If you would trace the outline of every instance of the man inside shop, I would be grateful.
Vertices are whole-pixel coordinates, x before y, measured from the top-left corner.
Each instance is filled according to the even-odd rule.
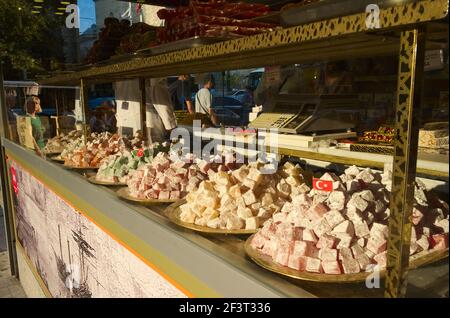
[[[191,97],[193,90],[192,91],[191,81],[189,75],[182,74],[184,75],[180,75],[176,81],[170,85],[169,90],[172,101],[173,106],[175,111],[180,110],[184,111],[186,110],[193,115],[194,109]]]
[[[218,125],[219,123],[218,119],[212,107],[213,97],[211,90],[214,86],[214,81],[212,75],[207,75],[209,76],[205,76],[202,82],[203,86],[197,93],[195,97],[195,112],[204,114],[208,116],[210,120],[212,125]]]

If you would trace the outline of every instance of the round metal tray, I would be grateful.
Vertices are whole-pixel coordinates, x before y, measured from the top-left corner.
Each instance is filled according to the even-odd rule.
[[[43,151],[43,152],[46,156],[50,156],[59,155],[63,152],[61,151]]]
[[[272,272],[292,278],[302,280],[329,283],[352,283],[364,281],[373,272],[363,272],[355,274],[341,274],[337,275],[329,274],[309,273],[309,272],[295,270],[281,265],[273,261],[271,257],[263,254],[251,246],[251,242],[254,236],[253,234],[245,241],[245,252],[256,264]],[[410,257],[409,269],[412,269],[435,262],[448,257],[449,254],[448,249],[431,251],[424,254],[419,253]],[[384,277],[387,271],[383,270],[380,273],[380,277]]]
[[[65,162],[65,159],[62,159],[59,154],[58,156],[54,156],[50,158],[51,160],[59,162]]]
[[[181,212],[179,207],[187,202],[184,199],[180,200],[166,208],[164,212],[167,217],[175,224],[182,227],[199,232],[205,233],[216,234],[224,234],[243,235],[247,235],[254,234],[258,230],[246,230],[244,229],[236,230],[216,229],[184,222],[180,220],[179,216]]]
[[[177,201],[178,200],[173,200],[167,199],[169,200],[149,199],[141,199],[130,196],[127,186],[123,188],[119,189],[116,193],[120,198],[131,202],[138,203],[144,205],[153,205],[162,204],[173,203]]]
[[[79,170],[83,171],[90,170],[96,170],[100,167],[80,167],[74,166],[63,164],[62,166],[68,169],[75,170]]]
[[[88,176],[88,181],[94,184],[108,186],[126,186],[127,184],[128,183],[120,182],[115,182],[101,181],[96,179],[96,175],[94,175],[89,177]]]

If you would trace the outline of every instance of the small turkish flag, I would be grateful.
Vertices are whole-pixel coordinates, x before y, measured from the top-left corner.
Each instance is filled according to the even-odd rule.
[[[315,178],[313,178],[313,188],[317,190],[323,191],[327,191],[329,192],[333,191],[333,182],[331,181],[323,180]]]
[[[144,152],[143,149],[139,149],[137,152],[137,156],[139,157],[143,157],[144,156]]]
[[[11,181],[13,189],[16,195],[17,195],[19,191],[18,187],[16,171],[14,167],[11,167]]]

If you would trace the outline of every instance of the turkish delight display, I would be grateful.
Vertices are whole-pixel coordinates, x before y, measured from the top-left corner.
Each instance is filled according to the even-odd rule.
[[[448,122],[443,123],[433,123],[425,124],[423,128],[419,130],[419,146],[421,151],[428,152],[435,152],[440,153],[444,151],[448,152],[449,148],[449,133]]]
[[[217,229],[236,230],[242,229],[251,230],[258,229],[263,222],[269,219],[275,212],[279,221],[286,217],[292,208],[292,197],[297,196],[301,197],[306,195],[310,189],[304,182],[301,169],[288,162],[274,173],[270,174],[263,174],[261,169],[264,165],[258,162],[242,166],[232,172],[220,171],[210,174],[208,179],[202,180],[197,189],[189,193],[186,197],[187,203],[180,206],[180,220],[184,222]]]
[[[101,133],[91,133],[85,145],[82,138],[75,140],[67,146],[61,155],[61,158],[65,160],[64,164],[68,166],[84,168],[95,167],[99,167],[102,160],[111,155],[116,154],[127,149],[134,149],[142,146],[142,140],[139,135],[135,135],[131,141],[126,137],[122,137],[117,134],[113,134],[106,132]]]
[[[269,32],[277,28],[276,24],[257,22],[252,19],[268,14],[270,10],[268,6],[261,4],[232,3],[225,1],[209,1],[203,2],[195,1],[191,1],[189,6],[180,6],[175,9],[170,9],[166,8],[159,10],[157,14],[159,18],[165,20],[165,26],[158,33],[158,39],[161,44],[193,37],[197,36],[206,37],[248,36],[265,32]]]
[[[78,139],[82,136],[82,132],[80,131],[74,130],[66,134],[62,133],[58,136],[52,137],[54,138],[49,139],[44,149],[45,154],[46,153],[59,153],[63,152],[67,145],[74,140]]]
[[[333,191],[327,192],[314,189],[310,191],[293,195],[291,201],[285,203],[283,207],[264,223],[262,228],[256,233],[251,242],[251,246],[263,254],[271,257],[274,262],[295,270],[333,275],[344,274],[352,274],[371,271],[376,264],[382,269],[386,267],[388,228],[387,222],[390,215],[389,207],[391,176],[388,172],[380,173],[374,172],[369,169],[362,169],[352,166],[339,176],[332,173],[325,173],[320,180],[332,181]],[[410,251],[411,255],[434,249],[446,249],[448,245],[448,235],[449,213],[448,205],[431,192],[426,190],[423,184],[418,180],[415,185],[415,197],[412,215],[413,224]]]
[[[127,149],[121,152],[109,156],[103,160],[96,175],[96,180],[104,182],[126,183],[131,172],[136,170],[142,166],[151,162],[154,156],[156,156],[159,152],[163,152],[167,153],[170,149],[170,143],[157,143],[149,147],[139,149],[129,150]]]
[[[187,193],[193,191],[201,181],[208,179],[208,176],[216,173],[229,171],[238,166],[233,155],[220,156],[220,161],[215,156],[209,160],[200,160],[195,158],[192,154],[188,154],[185,158],[174,156],[166,153],[160,152],[153,159],[151,163],[143,165],[131,173],[128,179],[127,183],[130,196],[139,199],[177,200],[185,197]]]

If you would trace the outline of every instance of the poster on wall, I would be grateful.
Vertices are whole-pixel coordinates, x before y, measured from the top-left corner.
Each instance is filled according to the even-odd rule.
[[[126,248],[112,238],[100,228],[46,187],[38,180],[14,161],[10,161],[11,168],[15,173],[17,192],[14,190],[15,221],[18,240],[42,280],[53,297],[81,298],[100,297],[131,297],[135,298],[150,297],[186,297],[183,293]]]

